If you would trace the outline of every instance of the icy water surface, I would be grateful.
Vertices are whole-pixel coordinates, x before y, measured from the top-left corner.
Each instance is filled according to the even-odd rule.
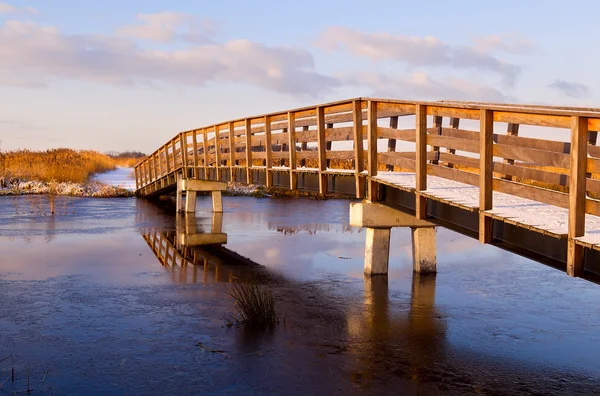
[[[390,277],[363,277],[364,232],[348,226],[348,201],[225,197],[223,219],[212,219],[209,196],[198,198],[197,232],[209,232],[218,220],[228,240],[226,248],[264,266],[256,270],[278,298],[277,307],[281,322],[273,331],[255,334],[227,325],[235,309],[226,293],[229,275],[240,276],[250,271],[233,260],[204,256],[205,251],[175,252],[178,225],[175,214],[140,199],[57,198],[57,216],[48,216],[44,197],[1,197],[0,206],[0,394],[25,391],[29,382],[35,393],[64,394],[427,394],[594,394],[600,391],[600,286],[581,279],[573,279],[553,269],[440,228],[438,235],[438,276],[412,276],[410,238],[408,230],[393,229]],[[160,240],[170,243],[169,257],[179,257],[175,264],[159,260],[149,245]],[[181,260],[180,255],[195,256],[197,265]]]

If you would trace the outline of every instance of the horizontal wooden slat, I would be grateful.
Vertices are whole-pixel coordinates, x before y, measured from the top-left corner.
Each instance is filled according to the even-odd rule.
[[[571,119],[567,116],[548,115],[540,114],[533,114],[499,111],[494,111],[494,122],[501,122],[539,126],[563,128],[570,128],[571,124]]]
[[[472,173],[459,170],[438,165],[428,164],[427,167],[427,173],[436,176],[451,180],[457,181],[463,183],[475,186],[479,186],[479,175]]]
[[[415,129],[398,129],[386,127],[378,127],[377,132],[378,138],[396,139],[411,142],[415,142]]]
[[[539,165],[559,167],[560,168],[570,168],[570,158],[568,154],[559,153],[542,150],[531,149],[500,144],[493,144],[493,156],[498,157],[507,158],[526,162]]]
[[[470,152],[477,153],[479,152],[479,144],[477,141],[455,138],[444,136],[431,135],[427,135],[427,144],[432,146],[443,147],[449,148],[457,150]]]
[[[415,171],[416,167],[416,163],[415,158],[409,158],[405,156],[398,155],[402,153],[385,152],[381,152],[377,154],[378,158],[378,163],[393,165],[408,171]]]
[[[568,194],[556,191],[550,190],[501,179],[495,179],[493,181],[493,190],[531,200],[565,208],[569,208],[569,198]]]
[[[480,111],[478,110],[464,109],[444,107],[432,105],[427,105],[427,114],[429,115],[447,117],[457,118],[478,120],[480,117]]]

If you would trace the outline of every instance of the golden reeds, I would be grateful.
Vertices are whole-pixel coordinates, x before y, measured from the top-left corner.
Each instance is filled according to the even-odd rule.
[[[138,162],[138,158],[113,158],[105,154],[90,150],[75,150],[63,148],[41,151],[17,150],[0,153],[0,177],[7,178],[16,178],[26,181],[39,181],[48,182],[52,181],[82,183],[88,181],[91,175],[115,169],[119,164],[127,165],[132,161]]]

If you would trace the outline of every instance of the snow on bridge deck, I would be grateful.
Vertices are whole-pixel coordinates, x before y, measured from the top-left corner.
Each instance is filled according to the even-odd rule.
[[[536,231],[562,238],[566,238],[568,233],[568,221],[569,213],[567,209],[499,192],[493,191],[493,209],[485,212],[508,223],[517,223],[528,226]],[[477,210],[479,205],[479,187],[435,176],[427,175],[427,190],[421,192],[424,196],[449,203],[463,208],[467,210]],[[373,179],[387,185],[393,186],[411,192],[415,192],[416,180],[415,173],[397,172],[384,172],[380,171]],[[586,228],[586,235],[576,239],[588,245],[600,245],[600,217],[587,214],[585,222]]]

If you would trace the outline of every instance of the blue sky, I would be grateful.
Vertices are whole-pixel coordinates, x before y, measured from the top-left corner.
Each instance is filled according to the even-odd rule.
[[[265,1],[99,1],[0,1],[0,149],[69,147],[105,150],[138,150],[150,152],[175,133],[233,118],[358,96],[379,96],[402,99],[516,102],[595,106],[600,80],[596,71],[599,58],[595,51],[600,31],[595,20],[600,13],[600,3],[589,1],[515,1],[490,2],[476,1],[307,1],[294,3]]]

